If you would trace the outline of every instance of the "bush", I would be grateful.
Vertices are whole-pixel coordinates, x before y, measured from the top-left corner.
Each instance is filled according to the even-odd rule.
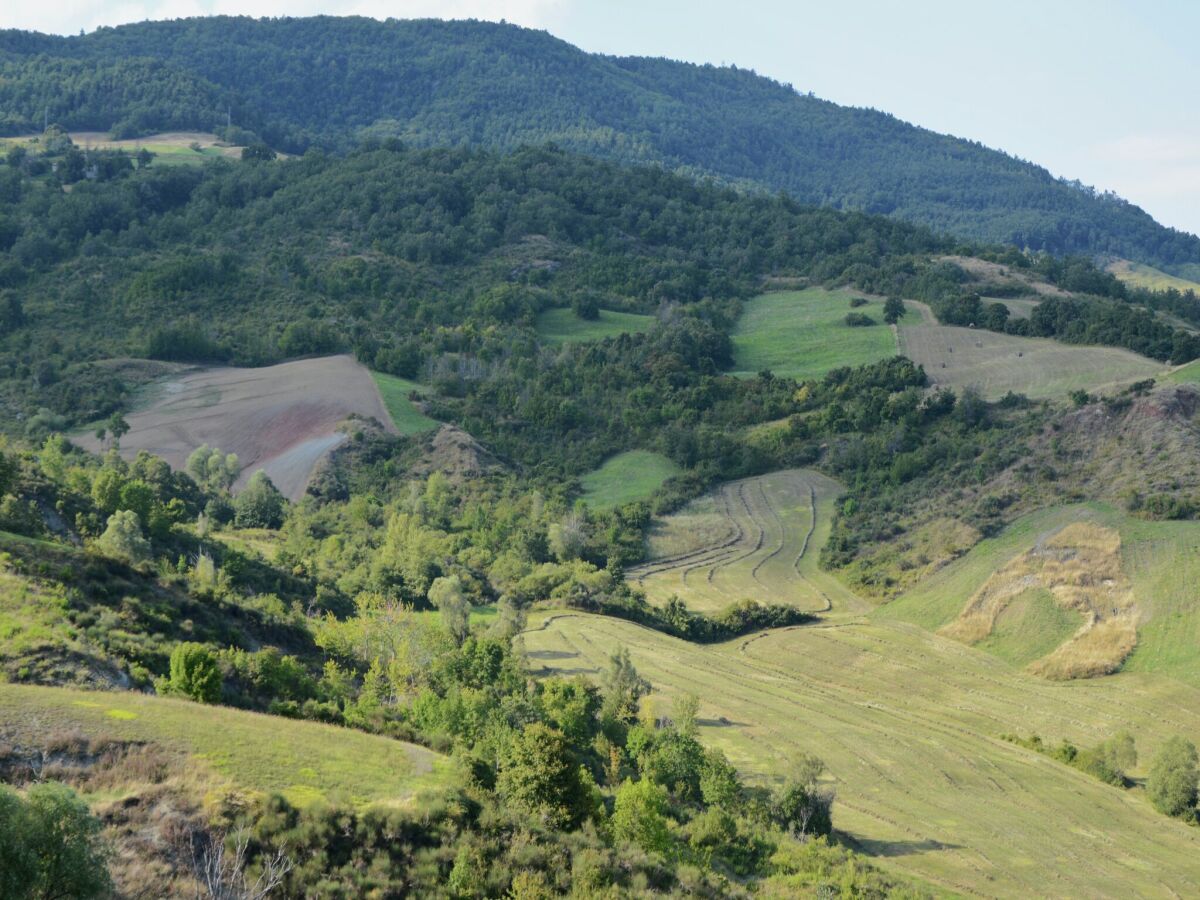
[[[1147,793],[1155,808],[1167,816],[1180,816],[1192,813],[1197,802],[1198,762],[1196,747],[1189,741],[1176,735],[1165,742],[1153,759],[1146,785]]]
[[[868,327],[876,324],[875,320],[863,313],[850,312],[846,315],[844,321],[847,326],[852,327]]]
[[[31,787],[24,798],[9,788],[0,785],[0,895],[8,900],[23,900],[27,898],[89,898],[110,896],[112,885],[107,868],[107,850],[101,841],[101,825],[74,791],[61,784],[45,783]]]
[[[246,487],[234,499],[235,525],[240,528],[278,528],[283,524],[286,500],[262,470],[258,470],[250,479]]]
[[[150,542],[143,535],[138,514],[130,510],[119,510],[108,518],[106,531],[96,541],[95,546],[107,556],[123,560],[135,565],[149,559],[151,552]]]
[[[217,658],[206,645],[190,642],[185,642],[177,645],[172,652],[166,693],[183,696],[199,702],[213,703],[221,698],[222,681]]]

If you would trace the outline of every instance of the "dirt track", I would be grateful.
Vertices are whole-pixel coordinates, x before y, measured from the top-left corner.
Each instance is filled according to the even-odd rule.
[[[165,459],[171,466],[182,469],[190,453],[203,443],[238,455],[243,470],[235,489],[261,468],[284,494],[293,499],[301,496],[318,461],[345,439],[335,428],[351,413],[374,417],[391,430],[392,425],[370,372],[347,355],[297,361],[264,368],[213,368],[194,370],[156,384],[145,407],[127,416],[131,430],[121,441],[121,454],[130,459],[142,448]],[[100,443],[91,435],[77,441],[88,449],[100,450]]]

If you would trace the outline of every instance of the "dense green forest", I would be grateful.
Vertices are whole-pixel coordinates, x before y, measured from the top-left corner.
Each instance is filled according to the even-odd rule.
[[[169,128],[219,129],[232,120],[231,140],[246,141],[257,135],[282,151],[301,152],[309,146],[345,149],[368,137],[398,137],[413,145],[474,145],[503,150],[548,142],[609,160],[658,164],[693,175],[711,176],[744,187],[786,191],[801,202],[886,214],[973,239],[1060,253],[1112,254],[1175,270],[1200,263],[1200,238],[1163,227],[1132,203],[1056,178],[1034,165],[973,143],[917,128],[875,110],[844,108],[741,69],[587,54],[543,32],[481,22],[395,21],[322,17],[307,19],[204,18],[104,28],[75,38],[0,31],[0,128],[10,134],[40,131],[46,117],[71,129],[101,129],[124,137]]]

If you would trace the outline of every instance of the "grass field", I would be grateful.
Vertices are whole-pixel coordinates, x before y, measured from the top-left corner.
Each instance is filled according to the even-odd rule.
[[[1170,383],[1183,384],[1200,384],[1200,359],[1174,369],[1161,376],[1160,380]]]
[[[875,300],[852,310],[849,300],[862,295],[849,291],[831,291],[817,288],[769,293],[749,300],[732,334],[735,375],[752,376],[767,368],[777,375],[802,379],[819,377],[832,368],[866,364],[895,355],[897,348],[892,330],[882,322],[882,301]],[[849,327],[843,320],[851,310],[869,315],[878,324],[868,327]]]
[[[190,132],[159,133],[135,139],[113,140],[104,132],[71,132],[70,136],[72,141],[82,149],[119,149],[133,155],[143,148],[156,155],[152,164],[199,164],[208,160],[224,158],[240,158],[242,147],[222,145],[216,135],[210,133]],[[16,144],[35,147],[41,135],[19,137],[0,139],[0,146]]]
[[[836,482],[811,470],[791,470],[728,483],[653,524],[648,541],[648,562],[627,572],[628,581],[645,591],[651,603],[662,604],[675,595],[697,611],[715,612],[742,598],[790,605],[809,610],[860,608],[852,594],[817,566],[817,552],[827,538],[832,519],[832,505],[842,490]]]
[[[1019,337],[990,331],[937,324],[926,305],[908,301],[909,312],[899,328],[901,352],[924,367],[932,383],[955,388],[977,386],[987,399],[998,399],[1010,390],[1036,399],[1065,397],[1069,392],[1079,389],[1090,391],[1157,376],[1165,371],[1163,364],[1119,348],[1065,345],[1049,339]]]
[[[1154,672],[1172,676],[1200,688],[1200,605],[1195,587],[1200,584],[1200,522],[1155,522],[1138,519],[1105,504],[1091,503],[1051,508],[1025,516],[997,536],[980,542],[975,548],[893,602],[877,609],[871,617],[881,620],[899,620],[933,630],[946,626],[962,611],[966,603],[996,571],[1065,526],[1075,523],[1088,523],[1114,530],[1121,536],[1120,567],[1129,582],[1138,613],[1137,643],[1121,669],[1126,672]],[[978,645],[1020,666],[1030,661],[1033,652],[1052,638],[1046,629],[1056,629],[1060,635],[1067,626],[1043,610],[1027,617],[1028,639],[1022,646],[1002,635]]]
[[[1135,734],[1143,762],[1171,733],[1200,737],[1200,691],[1173,679],[1136,673],[1062,684],[1027,675],[995,657],[902,622],[878,621],[784,629],[715,646],[692,645],[627,622],[579,613],[547,613],[534,620],[525,636],[531,665],[547,671],[597,673],[617,647],[627,647],[637,668],[652,684],[651,710],[667,710],[670,697],[686,690],[700,697],[701,740],[724,749],[744,772],[761,780],[776,778],[799,753],[815,753],[825,760],[837,788],[834,825],[882,863],[964,895],[1008,897],[1195,896],[1200,889],[1200,832],[1156,813],[1139,791],[1121,791],[1039,754],[998,739],[1002,733],[1017,732],[1093,745],[1125,727]]]
[[[1182,292],[1190,290],[1200,294],[1200,283],[1172,275],[1150,266],[1126,260],[1115,260],[1107,265],[1106,269],[1120,280],[1134,286],[1159,291],[1173,288]]]
[[[650,330],[655,320],[654,316],[600,309],[598,320],[585,320],[576,315],[573,310],[565,308],[553,308],[544,311],[537,318],[536,329],[539,336],[544,342],[552,345],[599,340],[625,333],[640,333]]]
[[[583,490],[582,499],[595,509],[608,509],[627,503],[648,498],[668,479],[682,471],[675,463],[661,454],[643,450],[632,450],[610,457],[597,469],[583,476],[581,480]]]
[[[424,415],[409,399],[409,394],[413,391],[422,389],[419,384],[399,377],[378,372],[372,374],[388,414],[397,432],[402,435],[412,435],[436,429],[440,423]]]
[[[82,691],[60,688],[0,685],[0,738],[12,743],[38,746],[52,735],[77,732],[87,736],[153,742],[185,754],[237,788],[257,792],[280,792],[299,805],[323,798],[342,797],[360,805],[376,802],[401,802],[425,789],[437,787],[447,779],[449,762],[425,748],[344,728],[129,692]]]

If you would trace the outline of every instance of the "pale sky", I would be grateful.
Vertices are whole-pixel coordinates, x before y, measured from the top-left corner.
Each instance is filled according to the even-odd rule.
[[[1167,224],[1200,234],[1200,4],[1192,0],[1012,0],[1001,4],[955,0],[838,0],[688,0],[239,0],[61,0],[55,4],[11,3],[0,14],[0,26],[64,33],[139,20],[210,14],[269,16],[318,14],[499,19],[546,30],[588,51],[625,55],[647,55],[746,67],[837,103],[882,109],[915,124],[978,141],[1048,167],[1052,172],[1119,193]]]

